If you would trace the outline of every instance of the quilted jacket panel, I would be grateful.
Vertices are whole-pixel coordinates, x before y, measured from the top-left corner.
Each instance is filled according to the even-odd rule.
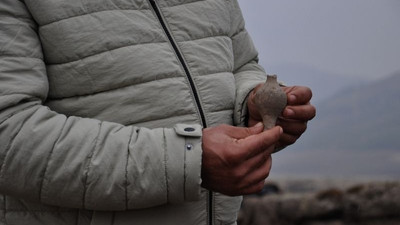
[[[213,202],[208,202],[208,192],[200,187],[201,153],[201,127],[222,124],[244,125],[246,111],[245,102],[247,94],[257,84],[265,80],[265,72],[257,63],[257,53],[247,32],[236,0],[158,0],[154,9],[148,0],[1,0],[0,6],[0,192],[4,195],[0,200],[0,224],[208,224],[208,212],[213,212],[213,223],[218,224],[234,224],[241,198],[232,198],[215,194]],[[195,135],[184,130],[188,127],[193,128]],[[186,144],[194,146],[188,152]]]

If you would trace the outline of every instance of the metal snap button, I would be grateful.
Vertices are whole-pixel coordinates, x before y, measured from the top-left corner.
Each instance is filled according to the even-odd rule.
[[[186,146],[186,150],[190,150],[188,151],[192,150],[193,146],[192,144],[187,144]]]
[[[188,127],[184,128],[184,131],[188,132],[192,132],[195,131],[195,128],[191,127]]]

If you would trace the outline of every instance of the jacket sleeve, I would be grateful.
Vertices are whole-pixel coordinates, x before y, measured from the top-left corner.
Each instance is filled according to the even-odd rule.
[[[23,2],[18,0],[0,0],[0,7],[0,193],[20,198],[57,206],[98,210],[121,210],[150,207],[157,205],[195,200],[200,197],[201,145],[201,129],[200,125],[177,125],[173,128],[149,129],[106,122],[88,118],[68,117],[52,111],[42,104],[46,99],[48,90],[48,81],[36,25]],[[184,129],[189,126],[195,129]]]
[[[231,15],[231,31],[230,35],[232,40],[234,59],[234,73],[236,85],[236,95],[234,113],[234,121],[235,125],[242,126],[246,126],[247,108],[247,97],[253,88],[259,84],[265,82],[266,78],[266,74],[263,68],[258,63],[258,53],[248,33],[245,28],[245,23],[237,0],[229,0],[230,11]]]

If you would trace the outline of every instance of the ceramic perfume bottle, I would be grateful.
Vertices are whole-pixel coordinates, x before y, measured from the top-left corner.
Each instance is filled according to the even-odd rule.
[[[267,75],[267,79],[263,86],[257,90],[256,95],[255,93],[254,101],[262,117],[264,125],[264,130],[273,128],[276,124],[277,119],[287,104],[287,98],[286,94],[282,89],[277,81],[277,75]]]

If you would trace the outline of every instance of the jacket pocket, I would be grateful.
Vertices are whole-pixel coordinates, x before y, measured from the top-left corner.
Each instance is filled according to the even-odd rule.
[[[92,220],[90,224],[91,225],[113,225],[114,223],[114,213],[112,212],[107,212],[95,211],[93,214]]]

